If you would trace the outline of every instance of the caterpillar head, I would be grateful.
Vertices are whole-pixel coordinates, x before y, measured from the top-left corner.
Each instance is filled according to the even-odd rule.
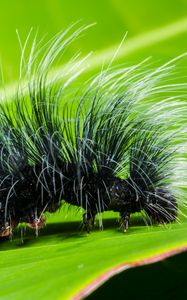
[[[150,219],[151,223],[157,223],[155,224],[163,223],[167,223],[172,222],[176,220],[178,210],[176,198],[170,193],[168,189],[164,188],[157,188],[154,190],[145,191],[141,192],[133,187],[128,180],[115,179],[109,190],[110,196],[109,209],[120,212],[122,216],[136,212],[145,211]]]
[[[146,200],[145,198],[142,204],[143,204],[144,209],[150,218],[153,223],[167,223],[175,221],[177,216],[178,208],[176,199],[167,189],[163,188],[158,188],[153,192],[147,192],[146,195]]]

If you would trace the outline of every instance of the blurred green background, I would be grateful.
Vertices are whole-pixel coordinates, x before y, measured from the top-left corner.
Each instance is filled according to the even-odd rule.
[[[145,0],[80,0],[76,1],[54,0],[34,0],[30,1],[16,0],[2,0],[0,4],[0,57],[3,68],[6,84],[18,78],[20,53],[18,40],[16,34],[16,29],[18,30],[21,38],[24,41],[31,27],[35,30],[39,29],[39,37],[48,34],[49,38],[59,31],[65,28],[73,22],[80,20],[80,24],[89,24],[95,22],[98,24],[92,28],[80,39],[73,45],[72,53],[79,49],[83,50],[83,54],[93,51],[94,68],[101,66],[102,62],[109,60],[125,34],[128,30],[128,35],[119,55],[121,57],[120,62],[131,64],[151,55],[156,62],[158,60],[165,61],[186,51],[187,41],[187,0],[155,0],[151,1]]]
[[[95,0],[34,0],[30,1],[16,0],[0,0],[0,57],[3,73],[4,82],[0,83],[1,87],[5,84],[11,84],[17,80],[19,76],[19,71],[20,49],[16,32],[17,29],[23,42],[32,26],[35,31],[39,29],[39,38],[47,34],[47,37],[51,37],[56,33],[65,28],[72,23],[80,19],[80,24],[89,24],[94,22],[98,23],[86,32],[82,38],[76,41],[70,48],[71,54],[81,49],[83,56],[91,51],[95,51],[89,60],[91,73],[97,72],[101,67],[102,63],[109,63],[124,35],[128,31],[127,37],[116,59],[116,63],[124,63],[130,65],[138,62],[147,57],[152,56],[155,63],[160,63],[165,62],[187,51],[187,0],[181,0]],[[161,273],[164,272],[165,278],[161,277],[159,289],[164,291],[159,296],[160,299],[172,299],[167,297],[170,284],[174,285],[177,280],[181,283],[184,276],[187,259],[185,255],[179,257],[180,263],[181,273],[169,282],[170,271],[164,269],[162,263],[156,267],[156,271],[150,266],[148,271],[147,267],[135,271],[133,270],[129,271],[129,275],[123,274],[113,279],[105,286],[89,299],[113,299],[113,292],[116,297],[116,290],[120,291],[120,299],[130,297],[132,291],[135,287],[140,277],[145,279],[149,284],[148,279],[151,275],[153,281],[157,285]],[[180,76],[185,80],[186,75],[187,60],[182,60]],[[142,294],[138,293],[138,299],[152,299],[152,294],[146,297],[143,290]],[[181,299],[182,294],[177,298],[177,293],[175,299]],[[162,283],[167,278],[165,282],[164,289]],[[129,287],[125,289],[124,282]],[[182,291],[182,285],[177,287]],[[140,284],[137,289],[142,289]],[[178,263],[174,258],[174,264]],[[124,285],[124,293],[121,293]]]

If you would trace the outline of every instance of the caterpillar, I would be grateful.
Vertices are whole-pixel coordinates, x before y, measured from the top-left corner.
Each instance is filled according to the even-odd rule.
[[[92,228],[96,214],[109,210],[120,212],[120,225],[123,231],[127,231],[131,214],[137,212],[143,212],[151,223],[166,223],[176,221],[179,210],[177,196],[172,188],[173,169],[178,157],[178,153],[175,148],[177,130],[171,129],[172,102],[159,100],[155,105],[156,96],[163,93],[163,81],[166,92],[170,91],[170,85],[167,81],[168,73],[173,67],[172,61],[157,68],[145,68],[146,60],[130,67],[115,67],[109,66],[89,81],[77,88],[71,86],[73,80],[80,76],[85,58],[79,60],[79,55],[75,55],[65,66],[57,76],[49,73],[55,63],[68,48],[71,43],[78,38],[87,27],[83,26],[71,33],[73,26],[58,34],[45,44],[41,42],[37,44],[35,35],[31,48],[29,56],[25,59],[25,51],[29,37],[23,46],[20,67],[20,77],[24,84],[19,85],[14,97],[1,102],[0,109],[0,237],[12,236],[14,228],[20,223],[25,222],[32,228],[37,229],[43,226],[45,221],[44,212],[54,212],[62,206],[64,202],[84,209],[83,220],[84,227],[88,232]],[[162,117],[162,108],[164,104],[171,113]],[[176,84],[174,90],[179,91],[181,87]]]

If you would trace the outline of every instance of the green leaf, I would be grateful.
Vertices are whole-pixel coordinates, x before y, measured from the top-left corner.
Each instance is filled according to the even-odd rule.
[[[105,214],[103,220],[104,230],[100,231],[97,227],[90,235],[80,231],[80,225],[81,216],[73,210],[69,212],[65,210],[50,217],[46,228],[40,232],[38,237],[29,229],[26,233],[20,228],[15,234],[12,241],[0,241],[0,248],[1,252],[0,269],[1,286],[0,291],[0,299],[6,300],[39,299],[53,300],[62,299],[79,299],[91,291],[111,276],[128,268],[141,264],[163,259],[167,256],[187,249],[187,222],[184,217],[179,224],[172,224],[165,226],[146,227],[140,217],[133,217],[129,231],[125,234],[117,230],[116,214]],[[10,5],[9,1],[4,1],[1,5],[0,32],[0,52],[6,81],[11,82],[18,80],[19,60],[19,48],[15,32],[17,27],[22,37],[26,36],[31,26],[40,27],[40,36],[48,31],[50,36],[78,19],[82,19],[86,23],[98,22],[97,26],[87,33],[86,37],[76,43],[77,48],[82,47],[84,54],[96,49],[96,53],[89,60],[90,67],[83,80],[93,73],[101,69],[102,63],[110,63],[115,52],[126,31],[128,31],[128,35],[116,58],[117,62],[131,64],[136,63],[149,56],[153,56],[154,60],[166,61],[186,51],[187,24],[186,11],[187,6],[185,1],[180,1],[180,5],[169,0],[152,2],[145,0],[127,1],[119,0],[76,1],[55,1],[37,0],[29,1],[17,0]],[[187,60],[183,60],[180,76],[186,76]],[[71,48],[73,54],[76,48]]]
[[[21,241],[21,232],[17,232],[12,241],[7,241],[1,242],[1,255],[0,270],[1,286],[0,299],[82,299],[82,296],[90,292],[104,281],[117,273],[134,266],[153,262],[164,258],[168,256],[187,249],[187,223],[179,224],[171,224],[166,226],[146,227],[138,217],[134,219],[128,232],[124,234],[117,229],[118,225],[116,222],[115,214],[107,214],[103,221],[104,227],[103,232],[96,228],[92,233],[88,234],[80,231],[80,221],[75,221],[79,216],[73,217],[73,211],[69,213],[67,218],[64,222],[63,220],[66,212],[51,217],[50,221],[45,229],[41,231],[38,238],[36,238],[34,232],[28,231]]]

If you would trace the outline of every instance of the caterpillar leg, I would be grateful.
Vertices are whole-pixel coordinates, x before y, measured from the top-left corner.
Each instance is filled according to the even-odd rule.
[[[12,227],[8,222],[6,223],[5,224],[1,229],[0,233],[0,237],[8,237],[12,235]]]
[[[120,228],[123,232],[127,232],[127,231],[129,227],[130,213],[128,212],[121,212],[120,215],[121,219],[120,217]]]
[[[10,222],[5,222],[3,226],[1,226],[0,235],[0,237],[11,237],[13,234],[13,229],[18,225],[18,221],[14,220]]]
[[[86,211],[83,215],[83,228],[89,233],[93,227],[94,225],[95,218],[96,212],[90,210]]]
[[[27,222],[28,227],[32,228],[33,229],[40,229],[44,227],[46,223],[46,218],[45,218],[42,216],[38,217],[40,218],[31,218],[29,222],[28,224]]]

